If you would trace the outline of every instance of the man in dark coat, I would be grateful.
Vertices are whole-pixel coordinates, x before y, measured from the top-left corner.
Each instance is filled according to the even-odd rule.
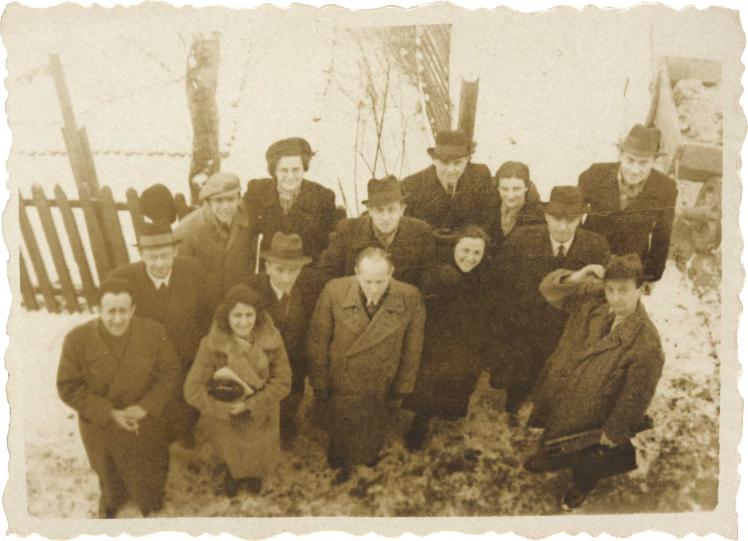
[[[175,229],[175,233],[180,240],[178,251],[179,256],[192,257],[200,261],[206,273],[204,285],[206,298],[211,311],[222,301],[225,293],[232,285],[239,283],[250,273],[253,265],[250,250],[248,218],[240,197],[240,180],[236,174],[225,172],[221,172],[211,175],[202,187],[199,194],[201,206],[183,218]]]
[[[661,375],[664,357],[658,332],[640,301],[643,276],[641,261],[636,253],[619,257],[613,255],[607,268],[597,265],[589,265],[575,272],[563,269],[552,272],[541,283],[540,290],[548,302],[568,312],[569,318],[559,345],[550,358],[536,397],[529,425],[545,429],[541,450],[524,465],[531,471],[546,471],[572,466],[572,487],[564,496],[562,504],[568,509],[579,506],[600,479],[636,469],[635,449],[630,439],[647,424],[645,415]],[[550,444],[560,438],[580,437],[591,432],[594,438],[577,449],[559,453],[549,452]]]
[[[279,231],[288,234],[295,233],[301,236],[306,254],[315,261],[327,246],[329,234],[333,229],[337,220],[334,192],[317,183],[303,178],[304,174],[308,169],[313,153],[308,142],[301,138],[290,138],[275,142],[268,148],[266,155],[268,170],[272,178],[249,180],[244,198],[249,217],[251,246],[253,257],[257,255],[258,236],[262,234],[262,249],[268,249],[274,233]]]
[[[308,332],[307,347],[310,380],[316,396],[327,403],[328,423],[331,439],[328,455],[328,465],[339,470],[336,480],[341,483],[350,477],[353,463],[373,466],[377,463],[391,417],[390,401],[397,401],[412,392],[418,370],[423,342],[425,310],[420,293],[414,286],[392,279],[393,268],[386,252],[380,248],[370,247],[362,251],[356,263],[356,275],[334,279],[327,284],[319,297]]]
[[[307,366],[304,341],[316,300],[316,285],[306,267],[312,259],[304,254],[303,242],[300,236],[296,234],[286,235],[280,232],[275,232],[270,248],[261,252],[261,256],[265,261],[265,272],[250,277],[246,283],[261,295],[266,303],[266,309],[282,337],[292,370],[291,392],[281,403],[280,421],[282,442],[287,445],[296,433],[295,417],[304,395]]]
[[[368,198],[364,203],[369,211],[367,215],[340,221],[331,235],[328,247],[322,255],[318,265],[319,274],[325,281],[338,277],[354,274],[354,263],[359,254],[364,248],[372,246],[383,248],[389,255],[395,267],[394,278],[417,286],[422,271],[434,262],[435,254],[435,243],[430,226],[420,219],[404,216],[406,209],[401,192],[400,183],[392,176],[383,179],[372,179],[368,184]]]
[[[522,227],[511,234],[503,244],[498,258],[497,271],[500,305],[505,308],[496,321],[497,352],[491,372],[491,384],[497,388],[505,388],[507,392],[506,410],[511,415],[515,414],[535,383],[545,361],[556,346],[563,330],[566,315],[561,311],[547,304],[538,291],[539,282],[550,272],[560,268],[575,270],[592,263],[606,264],[610,253],[605,239],[598,234],[579,228],[582,216],[587,209],[579,189],[573,186],[558,186],[553,188],[549,202],[543,205],[547,224]]]
[[[647,290],[651,290],[652,282],[658,281],[662,276],[668,255],[676,201],[678,193],[675,181],[654,169],[655,158],[659,155],[660,133],[658,129],[635,125],[625,140],[619,145],[620,155],[619,162],[594,164],[580,175],[578,184],[591,208],[583,227],[606,237],[612,254],[638,253],[643,263]]]
[[[129,282],[111,279],[100,287],[100,316],[75,328],[65,337],[57,377],[57,388],[61,399],[78,413],[80,433],[92,468],[98,476],[101,492],[99,510],[99,518],[113,518],[128,497],[136,503],[144,515],[161,509],[169,462],[167,428],[162,413],[177,384],[179,367],[175,352],[162,325],[155,321],[135,317]]]
[[[427,149],[434,162],[431,166],[404,179],[402,183],[407,205],[406,215],[424,220],[435,229],[447,228],[456,230],[465,225],[474,224],[488,231],[492,217],[498,205],[498,196],[491,186],[491,172],[485,164],[476,164],[469,162],[475,146],[463,131],[451,131],[437,133],[435,147]]]
[[[199,260],[177,256],[177,241],[167,221],[154,223],[145,223],[138,237],[138,250],[141,260],[118,267],[110,273],[110,278],[126,280],[130,283],[136,316],[157,321],[163,325],[180,361],[180,376],[173,402],[168,405],[165,415],[169,420],[169,428],[172,442],[178,440],[187,448],[194,448],[194,429],[199,415],[198,411],[187,404],[183,399],[182,386],[195,356],[200,338],[206,334],[211,315],[204,297],[205,274]]]

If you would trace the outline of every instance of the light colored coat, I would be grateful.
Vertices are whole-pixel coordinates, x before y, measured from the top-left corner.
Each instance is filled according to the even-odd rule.
[[[248,353],[244,352],[231,336],[214,325],[209,334],[201,341],[196,358],[188,374],[184,387],[185,400],[202,412],[208,419],[207,425],[210,440],[221,458],[227,465],[234,478],[263,477],[275,470],[280,456],[280,436],[279,429],[280,401],[290,392],[291,372],[285,348],[280,334],[273,325],[270,317],[266,316],[265,322],[253,329],[253,343]],[[232,416],[225,411],[226,404],[208,395],[208,383],[217,369],[227,366],[252,387],[260,389],[245,399],[248,411]]]
[[[395,280],[390,281],[388,295],[370,321],[360,298],[358,281],[355,275],[331,280],[324,288],[317,303],[308,332],[307,347],[310,381],[316,392],[331,392],[330,423],[334,445],[341,454],[355,463],[368,463],[375,459],[381,447],[387,419],[387,395],[412,393],[420,362],[425,318],[425,309],[419,292],[414,286]]]

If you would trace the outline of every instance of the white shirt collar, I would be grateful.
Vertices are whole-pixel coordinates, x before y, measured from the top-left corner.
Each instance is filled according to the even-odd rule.
[[[269,279],[269,283],[277,298],[277,300],[281,300],[281,299],[285,293],[283,290],[276,288],[271,279]]]
[[[170,282],[171,270],[169,272],[166,277],[162,278],[157,278],[151,275],[146,269],[147,276],[151,281],[156,289],[158,290],[162,284],[168,287]]]
[[[574,240],[574,235],[571,239],[564,243],[560,243],[556,241],[551,237],[551,241],[553,253],[554,257],[558,255],[559,247],[563,244],[565,254],[568,255],[571,246]]]

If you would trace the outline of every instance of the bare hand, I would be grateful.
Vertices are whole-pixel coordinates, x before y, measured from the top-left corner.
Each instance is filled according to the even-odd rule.
[[[237,415],[248,410],[247,405],[243,400],[238,402],[234,402],[229,405],[229,411],[231,415]]]
[[[136,421],[138,421],[145,417],[148,413],[139,405],[135,404],[130,406],[129,406],[123,410],[128,416]]]
[[[570,275],[567,279],[568,282],[579,283],[591,279],[599,280],[604,279],[605,269],[602,265],[596,264],[590,264],[586,266]]]
[[[616,445],[613,441],[608,438],[604,432],[601,435],[600,440],[600,444],[606,447],[615,447]]]
[[[119,427],[127,431],[132,432],[137,431],[138,427],[138,421],[132,417],[124,410],[111,409],[110,416]]]

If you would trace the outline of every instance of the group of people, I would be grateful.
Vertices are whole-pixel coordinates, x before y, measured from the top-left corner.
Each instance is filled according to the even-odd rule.
[[[486,165],[471,162],[475,144],[461,131],[440,132],[429,152],[433,165],[400,181],[392,176],[369,181],[365,213],[355,218],[340,216],[332,190],[304,178],[314,153],[305,139],[291,138],[273,143],[266,152],[269,178],[250,180],[242,198],[240,177],[230,172],[213,173],[200,188],[200,206],[178,220],[170,192],[158,184],[140,194],[145,223],[137,230],[139,261],[116,268],[100,287],[98,317],[70,331],[63,345],[56,385],[63,401],[78,412],[81,436],[101,489],[99,517],[114,517],[125,500],[134,500],[145,516],[162,508],[171,443],[193,450],[198,418],[224,467],[222,488],[229,497],[244,489],[256,494],[298,432],[296,418],[308,381],[330,439],[326,458],[338,484],[350,479],[355,465],[376,466],[393,411],[402,407],[414,413],[404,443],[415,453],[429,443],[431,418],[464,418],[481,372],[488,370],[492,387],[506,390],[506,412],[515,427],[521,405],[532,402],[529,425],[545,429],[537,452],[524,463],[531,472],[572,468],[572,484],[561,499],[565,508],[578,507],[601,479],[636,468],[632,436],[648,426],[646,412],[661,373],[663,358],[659,337],[640,299],[664,273],[677,191],[675,182],[653,168],[660,146],[659,130],[636,124],[619,146],[619,162],[593,165],[580,175],[578,185],[556,186],[542,203],[526,164],[506,161],[493,176]]]

